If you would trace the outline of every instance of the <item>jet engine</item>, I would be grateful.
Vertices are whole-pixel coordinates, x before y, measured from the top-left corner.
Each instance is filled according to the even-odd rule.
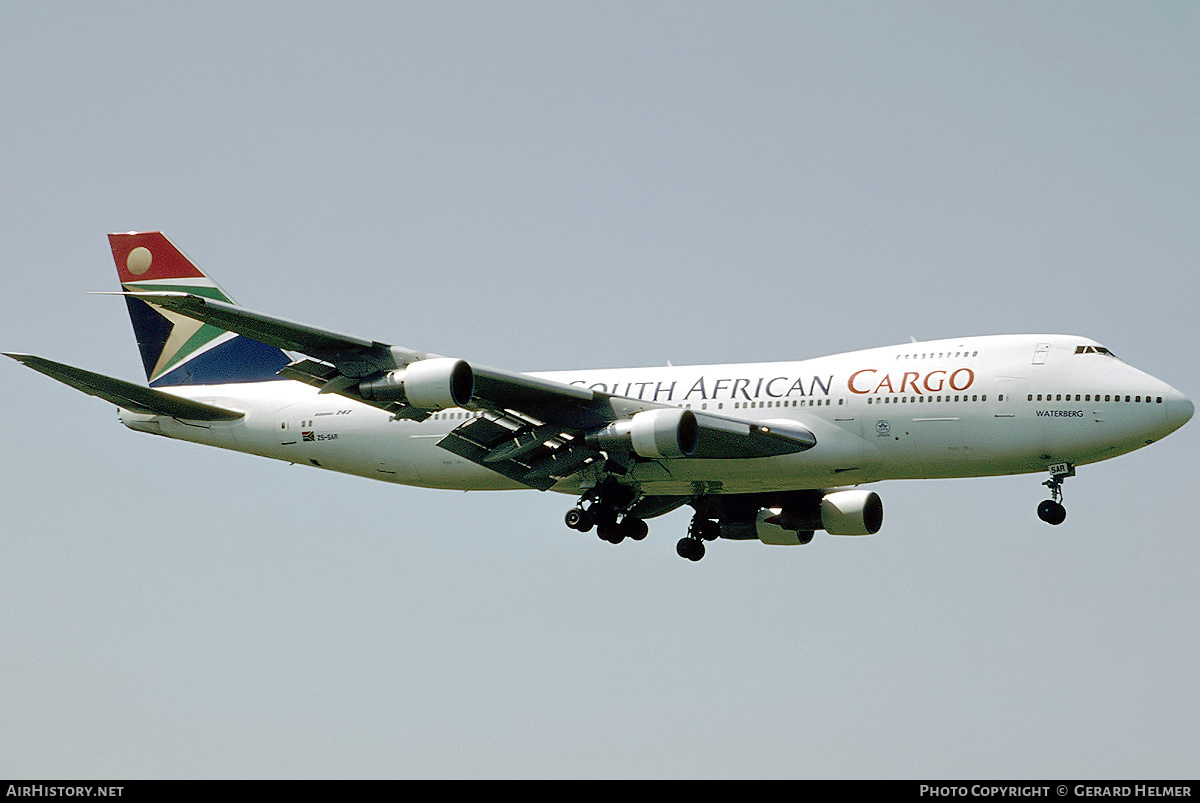
[[[858,535],[875,534],[882,527],[883,511],[881,499],[875,492],[862,490],[845,490],[825,494],[820,503],[820,516],[822,528],[831,535]]]
[[[842,490],[826,493],[803,504],[786,507],[758,508],[747,517],[745,513],[730,518],[722,517],[719,523],[720,537],[735,540],[759,540],[766,544],[781,545],[807,544],[815,530],[824,530],[832,535],[864,535],[878,532],[882,524],[883,512],[881,499],[875,492],[863,490]]]
[[[629,419],[616,421],[601,429],[588,433],[586,441],[592,448],[623,451],[632,451],[641,457],[652,458],[676,458],[687,457],[694,453],[699,443],[699,428],[695,414],[688,409],[676,408],[664,408],[638,412]]]
[[[414,362],[403,368],[388,372],[377,378],[360,382],[357,389],[363,398],[375,401],[393,401],[405,403],[424,410],[439,410],[463,406],[470,402],[474,393],[474,374],[469,364],[462,360],[450,358],[431,358]]]

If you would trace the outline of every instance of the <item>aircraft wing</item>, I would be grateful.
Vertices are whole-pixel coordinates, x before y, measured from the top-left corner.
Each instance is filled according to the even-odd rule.
[[[229,421],[244,417],[242,412],[182,398],[160,391],[70,366],[32,355],[13,353],[3,353],[31,368],[90,395],[96,396],[125,409],[137,412],[197,421]]]
[[[491,368],[318,328],[253,311],[218,300],[180,292],[132,292],[125,295],[307,357],[282,368],[279,375],[318,387],[320,393],[335,393],[384,409],[398,418],[424,420],[437,410],[460,407],[485,413],[469,419],[438,442],[440,447],[534,488],[545,489],[605,457],[612,449],[629,452],[632,460],[647,459],[635,449],[625,429],[600,445],[588,435],[652,410],[677,410],[678,425],[697,435],[688,453],[655,457],[739,458],[771,456],[804,451],[817,443],[813,434],[801,426],[762,426],[746,420],[680,410],[669,405],[613,395],[526,374]],[[438,401],[424,401],[424,389],[441,394]]]
[[[365,376],[382,369],[399,367],[433,356],[428,354],[322,329],[253,311],[222,301],[188,293],[165,291],[123,292],[123,294],[285,350],[307,354],[337,365],[346,376]]]
[[[438,443],[440,447],[539,490],[547,490],[558,481],[606,457],[589,431],[546,424],[510,409],[504,416],[476,418],[456,428]],[[799,424],[781,426],[777,421],[765,426],[751,422],[673,408],[684,420],[691,415],[698,432],[695,448],[687,457],[721,459],[766,457],[801,452],[816,445],[816,437]],[[609,410],[608,422],[625,421],[650,410],[673,410],[662,405],[649,404],[636,400],[598,394],[598,407]],[[617,457],[626,453],[631,461],[668,458],[637,455],[635,450],[616,446]],[[618,418],[619,409],[637,409],[632,414]]]

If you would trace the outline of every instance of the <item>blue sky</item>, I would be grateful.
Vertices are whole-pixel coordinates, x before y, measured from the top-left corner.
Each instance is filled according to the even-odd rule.
[[[796,359],[907,340],[1009,332],[1084,334],[1195,397],[1200,188],[1200,11],[1191,3],[601,3],[231,3],[185,4],[10,2],[0,8],[0,227],[8,291],[0,300],[0,344],[135,381],[143,375],[122,303],[85,292],[116,288],[106,232],[161,228],[243,304],[316,325],[517,370]],[[465,494],[391,486],[140,435],[121,428],[112,408],[12,364],[0,366],[9,424],[0,436],[5,512],[0,555],[0,775],[11,777],[1193,777],[1200,743],[1195,565],[1196,425],[1136,454],[1082,469],[1065,487],[1069,521],[1053,530],[1035,519],[1042,477],[881,484],[886,525],[875,538],[818,538],[803,550],[718,542],[699,565],[674,555],[686,511],[655,520],[646,541],[614,547],[561,526],[571,498],[528,492]]]

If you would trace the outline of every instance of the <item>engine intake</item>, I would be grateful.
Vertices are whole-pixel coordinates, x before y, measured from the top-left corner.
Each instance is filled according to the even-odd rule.
[[[377,378],[361,382],[356,389],[363,398],[375,401],[392,401],[406,403],[423,410],[439,410],[464,406],[471,401],[474,391],[474,374],[469,364],[462,360],[450,358],[431,358],[412,363],[404,368],[389,372]]]

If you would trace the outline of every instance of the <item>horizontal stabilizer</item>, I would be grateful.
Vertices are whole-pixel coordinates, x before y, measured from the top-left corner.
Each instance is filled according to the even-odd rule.
[[[244,413],[182,398],[167,393],[84,370],[32,355],[12,353],[3,353],[31,368],[90,395],[96,396],[120,407],[134,412],[200,421],[229,421],[243,417]]]

